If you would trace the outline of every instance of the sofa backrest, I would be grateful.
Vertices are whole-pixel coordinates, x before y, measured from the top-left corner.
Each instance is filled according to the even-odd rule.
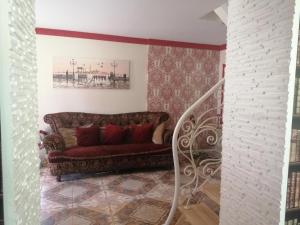
[[[85,125],[90,124],[96,125],[101,127],[109,124],[121,125],[122,126],[133,124],[149,123],[153,123],[154,127],[165,121],[169,120],[169,114],[165,112],[136,112],[116,114],[95,114],[91,113],[71,112],[61,112],[59,113],[46,114],[44,117],[44,122],[50,125],[53,132],[58,133],[58,128],[74,128]]]

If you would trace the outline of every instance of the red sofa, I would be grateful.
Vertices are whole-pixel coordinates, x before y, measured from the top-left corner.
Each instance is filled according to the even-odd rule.
[[[64,139],[59,131],[62,128],[75,128],[87,124],[92,124],[101,127],[111,124],[122,126],[126,126],[134,124],[153,124],[154,129],[162,123],[168,121],[169,115],[164,112],[140,112],[117,114],[97,114],[69,112],[48,114],[44,116],[45,123],[49,124],[53,132],[52,134],[46,136],[43,143],[48,154],[48,158],[51,174],[57,176],[57,180],[60,181],[62,175],[73,173],[90,173],[112,171],[116,171],[143,168],[166,167],[171,168],[173,164],[171,146],[172,132],[166,129],[163,134],[163,144],[145,143],[123,143],[115,145],[113,144],[106,145],[102,144],[94,146],[75,146],[70,148],[66,148]]]

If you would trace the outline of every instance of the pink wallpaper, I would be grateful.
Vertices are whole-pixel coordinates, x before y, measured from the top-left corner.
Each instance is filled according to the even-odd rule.
[[[177,121],[184,111],[201,96],[215,84],[217,83],[219,76],[220,51],[184,48],[157,46],[149,46],[148,61],[148,110],[153,111],[165,111],[170,114],[171,118],[169,126],[174,127]],[[200,110],[202,111],[209,108],[217,103],[215,98],[209,98],[201,108]]]

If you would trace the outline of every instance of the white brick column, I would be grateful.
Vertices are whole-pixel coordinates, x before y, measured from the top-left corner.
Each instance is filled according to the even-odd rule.
[[[5,225],[36,225],[40,224],[39,217],[40,202],[39,173],[39,164],[37,146],[37,86],[36,63],[35,28],[35,23],[34,0],[0,0],[0,7],[0,72],[1,128],[2,142],[3,176]]]
[[[291,127],[293,92],[294,92],[296,52],[296,43],[299,21],[299,0],[229,0],[228,19],[228,28],[225,84],[223,150],[220,225],[273,225],[284,224],[285,202],[289,147]]]

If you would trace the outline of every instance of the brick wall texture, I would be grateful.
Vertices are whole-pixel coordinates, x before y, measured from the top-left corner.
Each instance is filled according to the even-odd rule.
[[[284,173],[286,167],[284,162],[287,154],[291,122],[288,118],[292,116],[290,109],[292,94],[291,88],[294,82],[293,74],[289,72],[293,21],[295,10],[295,0],[229,0],[226,63],[225,84],[223,150],[220,225],[278,225],[282,219],[285,198],[282,193],[286,179]]]
[[[40,224],[39,219],[40,200],[39,195],[40,191],[39,182],[39,163],[37,147],[37,91],[36,58],[35,29],[35,15],[34,8],[35,0],[29,0],[25,1],[19,0],[8,0],[9,37],[10,41],[9,55],[10,59],[9,84],[11,108],[10,110],[12,114],[11,120],[12,131],[11,135],[13,156],[13,177],[11,178],[13,182],[13,189],[14,197],[9,201],[13,201],[13,205],[15,210],[15,224],[26,225],[35,225]]]

